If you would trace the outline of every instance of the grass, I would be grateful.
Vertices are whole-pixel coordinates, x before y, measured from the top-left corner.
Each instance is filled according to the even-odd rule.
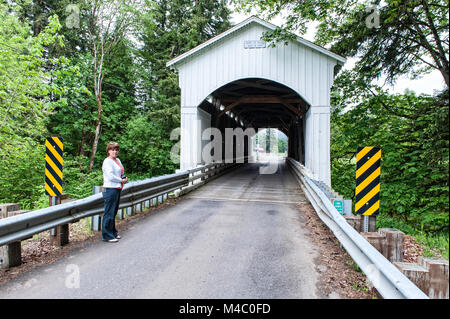
[[[352,286],[352,288],[356,291],[360,291],[367,292],[369,291],[368,287],[364,285],[360,285],[360,284],[355,282]]]
[[[357,264],[352,260],[354,259],[350,259],[346,261],[346,264],[352,268],[356,271],[362,273],[362,271],[358,265],[359,264]]]
[[[443,232],[435,234],[428,234],[420,232],[413,235],[427,248],[424,252],[424,257],[435,257],[440,254],[444,259],[449,260],[449,232],[445,233]]]

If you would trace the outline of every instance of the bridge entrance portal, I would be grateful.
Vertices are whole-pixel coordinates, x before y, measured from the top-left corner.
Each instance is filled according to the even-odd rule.
[[[336,73],[346,60],[340,56],[299,37],[286,44],[282,43],[274,46],[261,40],[264,32],[273,30],[277,27],[254,16],[168,62],[167,65],[178,71],[181,98],[180,170],[185,170],[206,162],[203,150],[216,140],[214,134],[220,132],[225,138],[220,142],[225,144],[227,129],[241,129],[247,132],[261,128],[276,128],[288,136],[288,155],[302,163],[314,174],[316,179],[323,181],[327,185],[331,185],[330,164],[330,90]],[[229,157],[236,159],[239,147],[234,147],[231,153],[223,146],[219,159],[230,160]],[[244,138],[244,150],[248,149],[249,137]],[[243,156],[251,156],[246,152]]]

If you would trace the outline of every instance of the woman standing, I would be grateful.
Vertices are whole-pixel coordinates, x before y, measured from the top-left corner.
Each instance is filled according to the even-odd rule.
[[[102,193],[104,200],[104,213],[102,223],[102,237],[103,241],[112,242],[118,242],[120,237],[116,228],[115,227],[115,218],[119,207],[120,195],[123,185],[127,183],[127,179],[124,173],[124,169],[122,164],[118,157],[120,148],[118,143],[109,142],[106,149],[107,157],[104,161],[102,166],[103,176],[103,189]]]

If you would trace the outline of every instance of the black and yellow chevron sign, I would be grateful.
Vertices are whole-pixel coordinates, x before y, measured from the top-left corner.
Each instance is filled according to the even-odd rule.
[[[379,213],[380,201],[380,175],[381,169],[380,165],[381,159],[381,149],[377,147],[358,147],[357,152],[356,184],[355,197],[355,213],[359,215],[376,215]]]
[[[61,196],[63,191],[62,189],[63,181],[63,176],[62,172],[63,168],[63,139],[60,137],[48,137],[45,143],[46,147],[45,162],[46,162],[45,169],[45,190],[47,195],[52,196]]]

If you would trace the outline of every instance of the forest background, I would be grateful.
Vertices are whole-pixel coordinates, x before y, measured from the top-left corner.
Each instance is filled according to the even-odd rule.
[[[180,126],[180,94],[177,74],[166,67],[166,62],[231,27],[231,1],[201,0],[137,0],[133,1],[37,0],[2,1],[0,5],[0,158],[2,170],[0,177],[0,203],[17,202],[25,209],[36,209],[48,206],[48,198],[44,190],[44,171],[45,137],[60,136],[64,138],[64,192],[74,199],[92,195],[92,186],[102,184],[101,164],[105,156],[104,147],[108,141],[117,141],[121,146],[120,158],[125,165],[130,181],[174,172],[179,167],[170,160],[170,151],[176,141],[170,141],[170,132]],[[377,222],[379,227],[395,227],[421,240],[427,247],[437,249],[448,259],[449,225],[449,45],[448,0],[372,1],[338,0],[334,1],[312,0],[304,1],[243,0],[233,1],[234,7],[244,12],[255,8],[261,17],[268,19],[280,14],[287,15],[285,26],[265,35],[265,39],[278,45],[291,38],[291,32],[301,35],[306,32],[305,26],[312,21],[317,24],[314,42],[348,58],[357,58],[353,68],[339,72],[332,89],[331,137],[332,187],[347,198],[353,198],[355,187],[355,153],[358,146],[378,146],[382,148],[381,207]],[[413,90],[398,94],[390,94],[383,85],[375,85],[375,80],[382,78],[393,86],[400,76],[418,77],[436,69],[442,74],[445,89],[429,94],[416,94]]]

